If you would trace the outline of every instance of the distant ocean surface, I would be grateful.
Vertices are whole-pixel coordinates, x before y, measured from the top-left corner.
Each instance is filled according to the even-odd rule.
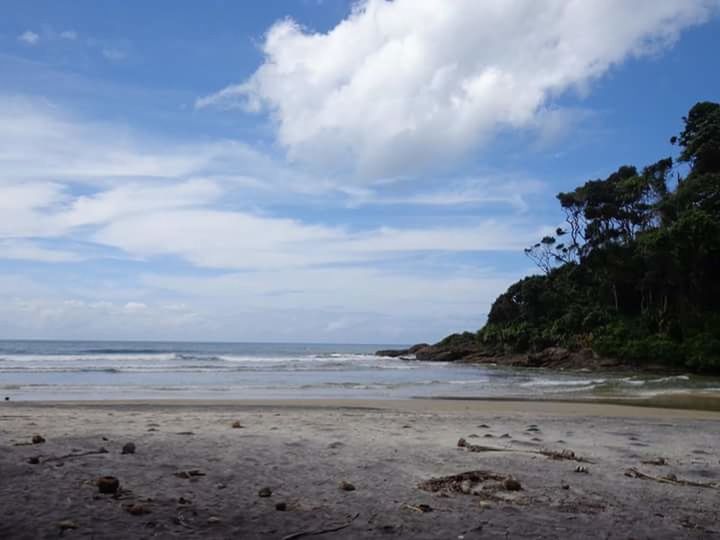
[[[666,376],[562,372],[412,361],[374,356],[374,351],[389,345],[145,342],[57,341],[19,341],[0,341],[0,398],[7,396],[12,400],[185,399],[338,398],[483,397],[552,397],[561,398],[627,395],[642,397],[689,390],[711,393],[720,392],[720,380],[683,375]]]

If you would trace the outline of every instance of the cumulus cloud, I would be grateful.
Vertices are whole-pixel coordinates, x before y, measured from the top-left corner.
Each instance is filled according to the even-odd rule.
[[[350,15],[327,33],[314,32],[286,19],[269,28],[261,47],[266,61],[249,79],[197,100],[196,106],[243,107],[250,111],[269,110],[277,124],[277,137],[292,158],[323,164],[351,163],[361,171],[386,174],[457,156],[504,128],[532,128],[554,97],[587,84],[630,56],[648,54],[672,43],[683,29],[706,20],[719,5],[718,0],[484,0],[366,0],[357,4]]]
[[[39,34],[29,30],[27,30],[18,36],[18,40],[27,45],[34,46],[39,42],[40,38]]]

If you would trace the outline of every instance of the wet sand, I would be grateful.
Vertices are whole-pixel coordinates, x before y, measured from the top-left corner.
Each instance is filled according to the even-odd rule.
[[[720,412],[623,406],[619,404],[458,400],[343,400],[285,401],[3,403],[0,412],[0,538],[282,538],[298,533],[342,528],[310,538],[712,538],[720,535]],[[95,480],[100,476],[117,476],[121,487],[115,495],[100,494]],[[122,454],[122,447],[134,442],[135,453]],[[30,443],[36,433],[46,442]],[[269,496],[260,496],[262,488],[271,488]]]

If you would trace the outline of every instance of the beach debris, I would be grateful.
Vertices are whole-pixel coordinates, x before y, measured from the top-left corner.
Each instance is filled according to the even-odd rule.
[[[321,535],[326,533],[335,532],[342,530],[348,527],[361,515],[357,513],[345,523],[335,526],[330,526],[325,528],[314,530],[303,531],[284,536],[281,540],[293,540],[307,536],[314,536]]]
[[[46,439],[40,435],[38,434],[34,434],[36,435],[33,435],[31,440],[32,444],[41,444],[46,442]]]
[[[46,462],[58,461],[61,462],[63,460],[72,458],[81,457],[98,454],[107,454],[108,450],[101,446],[98,450],[94,450],[83,452],[75,452],[67,454],[60,456],[56,456],[50,457],[44,460]],[[57,466],[63,466],[59,462]]]
[[[57,527],[61,530],[61,534],[66,530],[72,530],[77,529],[80,527],[74,521],[70,520],[62,520],[57,523]]]
[[[277,504],[276,502],[275,509],[278,511],[286,511],[287,509],[287,503],[285,502],[278,502]]]
[[[421,513],[428,513],[433,511],[433,509],[430,505],[426,504],[413,505],[409,504],[403,504],[402,507],[405,508]]]
[[[707,483],[705,482],[698,482],[679,479],[675,474],[671,473],[663,477],[658,477],[644,473],[635,468],[629,468],[623,474],[628,477],[656,481],[656,482],[670,484],[713,489],[720,489],[720,484],[712,482]]]
[[[339,483],[339,488],[343,491],[355,491],[356,487],[351,483],[347,481],[343,480]]]
[[[520,483],[511,476],[496,473],[489,471],[478,470],[465,472],[459,474],[429,479],[419,484],[418,488],[432,493],[447,494],[457,493],[477,495],[484,494],[492,494],[492,492],[504,490],[511,491],[517,491],[522,489]]]
[[[588,474],[589,472],[588,468],[584,466],[580,465],[578,465],[575,470],[574,472],[577,473]]]
[[[143,506],[139,504],[135,503],[131,503],[123,506],[126,512],[130,513],[132,515],[137,516],[145,514],[150,513],[150,510]]]
[[[36,465],[40,463],[40,460],[38,456],[32,456],[27,459],[27,463],[32,465]]]
[[[269,487],[262,487],[258,492],[258,496],[264,498],[270,497],[272,494],[272,489]]]
[[[510,476],[503,481],[503,487],[508,491],[518,491],[522,490],[522,486],[520,482]]]
[[[136,449],[136,445],[132,442],[128,442],[122,447],[121,454],[125,455],[126,454],[134,454]]]
[[[96,479],[96,484],[100,493],[107,494],[114,494],[118,491],[120,486],[119,481],[116,477],[110,476],[103,476]]]
[[[232,423],[231,427],[235,429],[240,429],[244,427],[241,423],[241,422],[237,420]]]
[[[584,463],[594,463],[590,460],[576,455],[575,452],[569,449],[554,450],[548,449],[542,449],[536,453],[538,453],[545,456],[555,460],[570,460],[579,462]]]
[[[195,477],[205,476],[205,473],[196,469],[191,470],[183,471],[178,471],[172,474],[177,477],[183,479],[189,479]]]
[[[653,459],[645,460],[641,461],[641,463],[647,465],[664,466],[668,464],[666,458],[662,457],[658,457]]]

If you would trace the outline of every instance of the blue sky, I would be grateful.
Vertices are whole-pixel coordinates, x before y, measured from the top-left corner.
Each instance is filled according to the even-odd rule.
[[[437,340],[449,332],[481,327],[492,300],[516,279],[534,270],[521,250],[561,222],[554,195],[626,164],[645,165],[675,152],[667,140],[681,129],[681,116],[697,101],[719,99],[720,2],[716,0],[543,0],[409,0],[354,2],[334,0],[98,2],[4,1],[0,19],[0,264],[0,338],[162,339],[400,343]]]

